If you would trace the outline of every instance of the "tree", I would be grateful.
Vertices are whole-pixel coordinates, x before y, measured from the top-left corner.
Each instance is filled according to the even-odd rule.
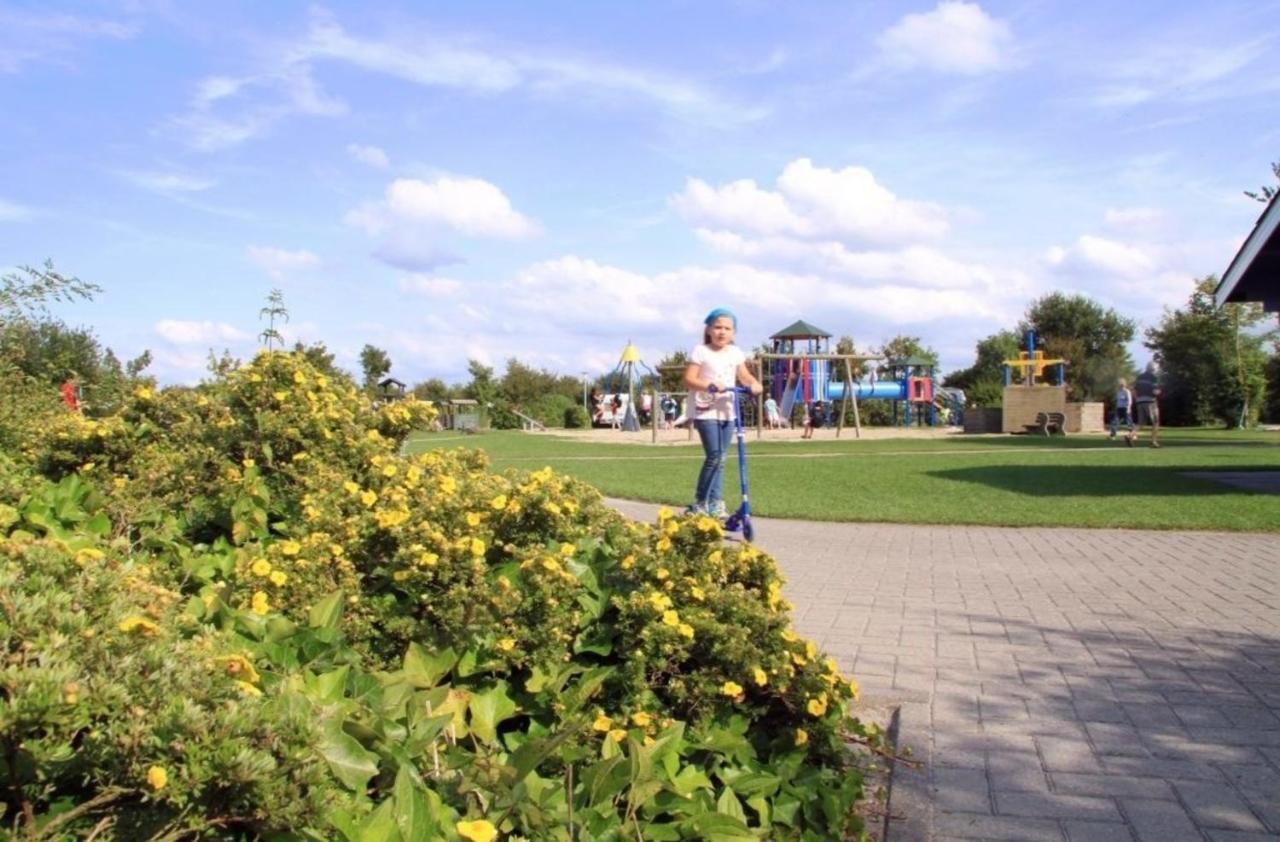
[[[497,395],[497,386],[494,379],[494,368],[484,365],[478,360],[468,359],[468,370],[471,380],[464,388],[466,395],[484,405],[492,402]]]
[[[434,401],[447,400],[454,396],[454,390],[439,378],[432,378],[415,385],[411,390],[413,395],[419,400]]]
[[[1017,358],[1020,348],[1020,338],[1013,330],[1003,330],[978,341],[976,346],[975,361],[971,367],[953,372],[943,379],[943,385],[964,390],[969,405],[999,407],[1003,400],[1003,392],[1005,361]]]
[[[686,390],[684,383],[684,372],[688,364],[688,352],[683,350],[676,350],[659,360],[656,370],[659,376],[660,385],[659,390],[665,392],[682,392]]]
[[[98,285],[83,281],[76,277],[64,275],[56,271],[51,260],[46,260],[42,269],[25,266],[19,267],[19,271],[0,277],[0,325],[18,321],[38,321],[48,318],[47,304],[55,301],[70,302],[80,299],[92,300],[94,293],[102,291]]]
[[[884,343],[877,352],[877,356],[881,356],[885,359],[878,364],[883,370],[890,362],[910,358],[921,359],[936,367],[938,363],[938,353],[931,348],[924,346],[919,338],[905,335],[898,335]]]
[[[319,341],[308,345],[300,341],[296,341],[292,352],[300,354],[312,365],[318,370],[330,377],[343,382],[349,383],[353,382],[350,374],[336,365],[334,353],[329,351],[324,343]]]
[[[276,328],[277,318],[286,324],[289,319],[289,313],[285,306],[282,292],[278,289],[272,289],[267,298],[267,306],[261,309],[259,315],[260,320],[265,317],[268,321],[268,327],[259,334],[259,338],[265,344],[268,351],[272,350],[273,343],[278,342],[283,348],[284,340],[282,335]]]
[[[363,386],[365,390],[372,393],[376,388],[379,381],[390,371],[392,363],[387,352],[370,344],[365,344],[361,350],[359,358],[363,374]]]
[[[1121,316],[1112,309],[1103,307],[1084,295],[1055,292],[1033,301],[1019,327],[1019,334],[1034,328],[1038,339],[1042,340],[1046,358],[1061,358],[1066,360],[1066,379],[1069,391],[1074,400],[1092,400],[1110,396],[1117,380],[1130,374],[1134,367],[1126,346],[1135,336],[1135,321]]]
[[[497,386],[498,392],[514,405],[522,407],[528,406],[540,399],[550,395],[559,395],[581,401],[581,387],[579,382],[571,377],[565,377],[543,369],[536,369],[511,357],[507,362],[506,372]]]
[[[1213,297],[1219,279],[1210,276],[1198,281],[1184,309],[1166,312],[1159,325],[1146,331],[1146,346],[1154,352],[1161,365],[1164,394],[1161,403],[1162,416],[1167,423],[1200,425],[1218,423],[1229,425],[1254,423],[1262,406],[1266,383],[1266,343],[1275,337],[1274,331],[1262,332],[1256,329],[1269,320],[1260,304],[1229,304],[1218,308]]]
[[[1274,186],[1262,185],[1257,192],[1245,190],[1244,194],[1249,197],[1263,203],[1269,203],[1276,194],[1278,189]],[[1271,164],[1272,175],[1280,182],[1280,160]]]

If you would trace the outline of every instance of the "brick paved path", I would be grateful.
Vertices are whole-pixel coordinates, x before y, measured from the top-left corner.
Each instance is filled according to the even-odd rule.
[[[756,543],[775,555],[786,577],[799,631],[815,640],[860,681],[867,701],[901,705],[901,739],[926,766],[922,772],[900,772],[895,778],[889,840],[1155,840],[1159,841],[1280,839],[1280,537],[1223,533],[834,524],[759,519]],[[651,520],[657,507],[614,501],[627,514]]]

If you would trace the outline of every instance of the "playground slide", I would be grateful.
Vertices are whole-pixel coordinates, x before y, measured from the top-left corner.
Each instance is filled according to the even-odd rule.
[[[889,380],[876,382],[855,382],[852,396],[859,400],[880,399],[906,400],[906,382]],[[845,384],[840,382],[829,382],[827,390],[827,399],[831,401],[838,401],[843,399],[845,395]]]
[[[799,389],[796,375],[791,375],[787,381],[782,396],[781,417],[789,421]]]

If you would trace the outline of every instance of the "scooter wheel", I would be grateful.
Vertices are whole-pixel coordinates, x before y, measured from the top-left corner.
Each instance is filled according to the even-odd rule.
[[[742,519],[740,515],[736,513],[729,516],[724,522],[724,527],[727,532],[738,532],[742,525]]]
[[[742,533],[745,540],[749,542],[753,540],[754,534],[754,530],[750,520],[744,518],[742,525]]]

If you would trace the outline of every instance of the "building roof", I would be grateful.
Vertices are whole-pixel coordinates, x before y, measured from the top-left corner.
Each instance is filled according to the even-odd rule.
[[[771,336],[770,339],[787,339],[830,338],[831,334],[802,320],[798,320],[792,324]]]
[[[1215,299],[1219,306],[1228,303],[1261,302],[1266,311],[1280,311],[1280,193],[1276,193],[1258,219],[1252,231],[1231,262],[1215,292]]]

